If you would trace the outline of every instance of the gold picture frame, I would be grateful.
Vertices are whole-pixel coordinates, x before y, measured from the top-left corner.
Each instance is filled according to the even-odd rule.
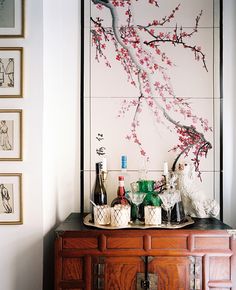
[[[22,154],[22,127],[23,111],[20,109],[0,109],[0,161],[20,161],[23,159]]]
[[[22,173],[0,173],[0,225],[18,225],[23,224],[23,218],[22,195]]]
[[[4,0],[0,1],[0,38],[24,38],[25,34],[25,0]]]
[[[23,98],[23,47],[1,47],[0,50],[0,98]]]

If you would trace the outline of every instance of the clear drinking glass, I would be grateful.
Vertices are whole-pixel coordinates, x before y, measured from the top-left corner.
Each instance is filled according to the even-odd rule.
[[[167,190],[164,193],[160,194],[159,195],[160,199],[161,199],[162,203],[161,205],[163,209],[167,212],[167,225],[170,226],[171,224],[171,212],[174,206],[179,200],[179,196],[178,192],[171,192]]]
[[[139,207],[140,205],[143,201],[146,195],[146,192],[141,192],[139,191],[139,187],[136,182],[132,183],[131,184],[131,192],[129,194],[130,198],[133,204],[134,203],[136,206],[136,217],[137,217],[135,221],[137,224],[138,220],[139,212]]]

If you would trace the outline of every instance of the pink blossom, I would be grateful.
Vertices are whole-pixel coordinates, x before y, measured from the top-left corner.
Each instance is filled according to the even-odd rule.
[[[134,143],[138,143],[136,144],[141,145],[140,141],[136,138],[134,139]]]
[[[155,32],[154,29],[151,29],[150,32],[151,35],[154,35]]]
[[[156,88],[156,89],[160,87],[160,82],[155,81],[157,82],[154,83],[154,85]]]
[[[166,109],[169,110],[171,109],[171,105],[170,104],[166,104]]]
[[[115,0],[113,0],[112,3],[115,7],[119,6],[119,2]]]
[[[149,0],[150,5],[151,4],[155,4],[154,5],[158,6],[158,2],[155,0]]]
[[[155,20],[153,20],[152,24],[153,26],[157,26],[159,23],[159,21]]]
[[[96,7],[97,9],[102,10],[103,9],[103,5],[99,4],[97,4]]]
[[[146,156],[146,152],[142,149],[141,148],[140,152],[142,156]]]
[[[133,100],[131,101],[132,105],[136,106],[138,103],[136,100]]]
[[[148,100],[148,105],[151,107],[153,107],[153,101],[151,99],[149,102]]]
[[[175,33],[172,37],[172,38],[174,41],[177,40],[177,35]]]
[[[154,69],[157,70],[159,66],[157,66],[159,65],[155,63],[154,65]]]
[[[144,64],[144,60],[142,59],[140,59],[140,64],[144,65],[142,64]]]

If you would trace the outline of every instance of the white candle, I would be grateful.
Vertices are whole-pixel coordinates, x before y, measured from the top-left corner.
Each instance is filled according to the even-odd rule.
[[[144,207],[145,219],[145,224],[154,225],[160,225],[162,221],[161,214],[161,207],[159,206],[146,206]]]
[[[105,225],[110,224],[110,207],[107,205],[101,205],[103,206],[96,205],[94,208],[94,221],[95,225]]]
[[[164,162],[163,175],[166,176],[168,175],[168,163],[166,162]]]
[[[118,204],[113,207],[111,207],[111,226],[114,227],[128,226],[128,224],[130,220],[130,212],[131,214],[130,206],[128,205],[124,205]]]
[[[105,158],[103,158],[102,163],[102,170],[103,172],[107,172],[107,159]]]

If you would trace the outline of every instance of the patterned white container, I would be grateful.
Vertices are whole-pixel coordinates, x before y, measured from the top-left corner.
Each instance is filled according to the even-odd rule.
[[[126,226],[127,226],[130,220],[130,213],[131,209],[129,205],[123,205],[119,204],[112,207],[111,208],[111,226],[115,227]]]
[[[145,224],[152,225],[160,225],[162,221],[161,211],[161,207],[159,206],[145,206],[144,209]]]
[[[110,224],[110,207],[108,205],[104,205],[100,206],[98,204],[95,208],[94,206],[94,221],[95,225],[106,225]]]

